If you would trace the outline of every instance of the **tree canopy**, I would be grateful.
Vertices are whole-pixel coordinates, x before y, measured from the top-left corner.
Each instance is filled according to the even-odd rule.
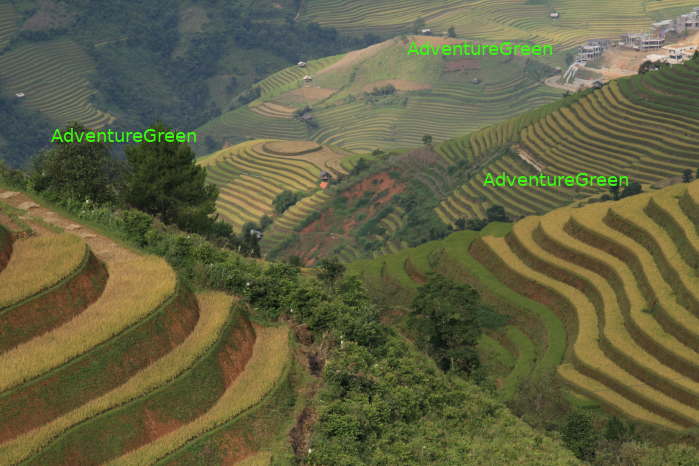
[[[129,167],[126,185],[126,201],[132,206],[153,215],[159,216],[167,223],[174,223],[186,230],[202,230],[213,221],[209,216],[215,212],[215,202],[218,195],[218,188],[206,183],[206,170],[196,165],[194,152],[187,144],[178,142],[162,142],[144,142],[126,149],[126,156]],[[161,124],[157,124],[152,127],[157,131],[169,130]]]
[[[117,171],[115,160],[111,157],[109,145],[105,143],[93,142],[70,143],[66,142],[60,142],[54,144],[51,148],[42,152],[34,159],[31,178],[34,187],[37,191],[44,192],[54,197],[58,197],[82,202],[88,200],[97,204],[114,200],[116,196],[116,190],[114,184]],[[74,123],[65,130],[73,129],[76,134],[88,131],[84,126]]]
[[[432,275],[426,284],[420,287],[412,305],[413,309],[410,326],[418,335],[418,345],[431,355],[443,370],[455,369],[468,373],[480,366],[475,347],[481,334],[481,328],[478,317],[479,310],[481,306],[478,292],[468,285],[456,283],[442,275]]]

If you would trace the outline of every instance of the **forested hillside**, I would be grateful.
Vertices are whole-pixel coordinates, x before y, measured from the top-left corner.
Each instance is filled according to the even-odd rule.
[[[136,8],[132,2],[68,0],[61,2],[31,1],[4,1],[0,6],[0,96],[8,101],[1,110],[13,126],[0,128],[0,151],[2,158],[18,166],[48,142],[49,136],[40,129],[61,126],[76,121],[89,127],[108,126],[130,130],[144,128],[158,120],[177,128],[192,130],[220,113],[238,105],[236,97],[256,81],[301,59],[311,59],[369,45],[375,37],[348,38],[332,29],[294,20],[298,5],[292,1],[235,2],[221,1],[192,2],[186,1],[145,2]],[[13,131],[15,124],[30,126],[22,132]],[[43,79],[36,80],[37,73],[44,73]]]

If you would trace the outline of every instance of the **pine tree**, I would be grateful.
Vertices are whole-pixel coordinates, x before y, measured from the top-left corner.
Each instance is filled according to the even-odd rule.
[[[148,213],[159,216],[167,223],[174,223],[184,230],[202,232],[211,228],[213,220],[210,216],[215,210],[215,203],[219,190],[214,186],[206,183],[206,170],[195,163],[195,154],[187,144],[178,142],[162,142],[142,142],[138,146],[126,148],[126,156],[130,170],[126,188],[126,201],[132,206]],[[157,132],[169,130],[160,123],[152,127]]]
[[[562,438],[565,444],[579,459],[587,461],[594,459],[598,441],[598,435],[592,423],[591,417],[588,414],[580,412],[575,412],[569,415],[562,432]]]

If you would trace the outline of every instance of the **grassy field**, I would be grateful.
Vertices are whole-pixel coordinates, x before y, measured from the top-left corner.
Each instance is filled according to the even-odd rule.
[[[689,0],[665,1],[661,2],[630,0],[623,0],[611,3],[590,0],[579,2],[571,0],[556,0],[549,2],[528,2],[524,0],[471,1],[457,0],[441,1],[433,0],[427,1],[407,0],[398,5],[388,0],[371,1],[323,0],[305,1],[302,17],[351,33],[364,33],[368,30],[378,33],[397,33],[410,31],[416,18],[423,18],[435,34],[445,34],[449,27],[454,26],[458,37],[493,40],[516,40],[553,45],[557,48],[568,49],[581,43],[590,38],[605,37],[613,38],[625,32],[642,31],[649,27],[650,23],[663,16],[664,10],[671,11],[683,6],[682,12],[690,11],[697,4]],[[549,14],[552,10],[560,13],[559,19],[550,19]]]
[[[362,50],[351,52],[341,57],[331,57],[313,62],[306,68],[290,67],[260,82],[262,97],[246,106],[226,113],[202,126],[198,131],[221,142],[235,143],[253,138],[311,139],[320,143],[336,145],[355,152],[370,151],[377,147],[405,147],[420,145],[423,134],[431,134],[435,141],[441,141],[481,128],[555,99],[561,93],[546,86],[527,71],[525,59],[516,58],[488,57],[471,60],[470,68],[462,71],[447,71],[444,57],[407,57],[408,44],[393,39]],[[316,126],[308,126],[291,116],[291,110],[311,106]],[[391,96],[368,98],[364,93],[391,82],[399,91]],[[302,78],[306,73],[314,77],[312,83],[304,83]],[[471,82],[478,77],[479,85]],[[433,40],[422,37],[421,41]]]
[[[90,98],[95,92],[89,84],[88,75],[95,72],[91,58],[82,48],[72,41],[61,39],[34,44],[22,45],[0,55],[0,79],[4,83],[3,90],[7,97],[15,98],[15,93],[24,92],[23,103],[31,108],[42,112],[60,126],[76,121],[88,127],[97,128],[110,123],[113,119],[110,115],[98,109],[91,103]]]
[[[695,270],[699,260],[699,180],[613,202],[594,203],[580,208],[561,208],[542,216],[529,216],[493,236],[488,232],[457,232],[446,239],[371,260],[353,262],[348,269],[361,275],[373,295],[389,305],[407,305],[428,272],[435,271],[475,286],[488,304],[511,318],[510,323],[495,334],[484,337],[480,344],[481,357],[497,378],[500,397],[510,399],[524,380],[556,371],[568,387],[616,413],[653,426],[678,431],[697,427],[699,396],[699,285]]]

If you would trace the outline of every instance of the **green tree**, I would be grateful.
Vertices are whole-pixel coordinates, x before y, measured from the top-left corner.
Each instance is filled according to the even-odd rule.
[[[432,144],[433,139],[431,135],[427,134],[422,137],[422,141],[424,145],[428,146]]]
[[[619,191],[619,186],[617,185],[610,185],[609,188],[609,190],[614,200],[618,200],[620,192]]]
[[[112,201],[116,198],[116,184],[118,180],[117,162],[111,157],[109,146],[105,143],[91,142],[55,142],[53,147],[39,154],[34,160],[30,178],[34,187],[37,191],[44,192],[56,197],[81,201],[89,200],[96,203]],[[90,130],[75,122],[62,132],[73,130],[74,134],[83,134]]]
[[[627,186],[626,186],[619,197],[620,199],[641,193],[642,191],[642,187],[640,183],[635,181],[631,183]]]
[[[488,221],[492,222],[497,221],[503,222],[507,222],[508,220],[504,207],[499,205],[495,205],[490,207],[486,210],[486,214]]]
[[[684,170],[682,176],[682,180],[684,183],[688,183],[692,181],[692,170],[688,168]]]
[[[626,441],[631,431],[620,419],[614,416],[608,420],[605,430],[604,435],[605,439],[611,442],[621,442]]]
[[[594,427],[591,418],[588,414],[580,412],[574,412],[569,415],[566,423],[562,431],[562,439],[565,444],[579,459],[587,461],[594,459],[599,438],[597,432]]]
[[[126,157],[130,169],[126,189],[126,200],[132,206],[153,215],[159,215],[165,223],[174,223],[186,230],[200,232],[209,230],[214,221],[210,216],[215,210],[215,202],[218,195],[218,187],[206,183],[206,170],[195,163],[195,154],[187,144],[176,142],[142,142],[137,146],[126,148]],[[152,127],[156,132],[169,131],[161,123]]]
[[[448,37],[455,38],[456,36],[455,30],[454,26],[450,26],[448,29]]]
[[[277,213],[281,214],[286,211],[289,207],[293,206],[299,200],[299,196],[295,193],[289,190],[284,190],[276,196],[273,201],[273,205]]]
[[[443,370],[457,369],[469,373],[480,366],[475,346],[481,334],[478,316],[481,307],[479,293],[468,285],[456,283],[442,275],[432,275],[426,284],[418,288],[418,293],[413,301],[409,327],[417,334],[418,344],[431,355]]]
[[[322,259],[318,264],[319,270],[316,276],[333,290],[336,282],[341,278],[347,268],[342,264],[339,261],[336,257],[330,257],[332,258]]]

